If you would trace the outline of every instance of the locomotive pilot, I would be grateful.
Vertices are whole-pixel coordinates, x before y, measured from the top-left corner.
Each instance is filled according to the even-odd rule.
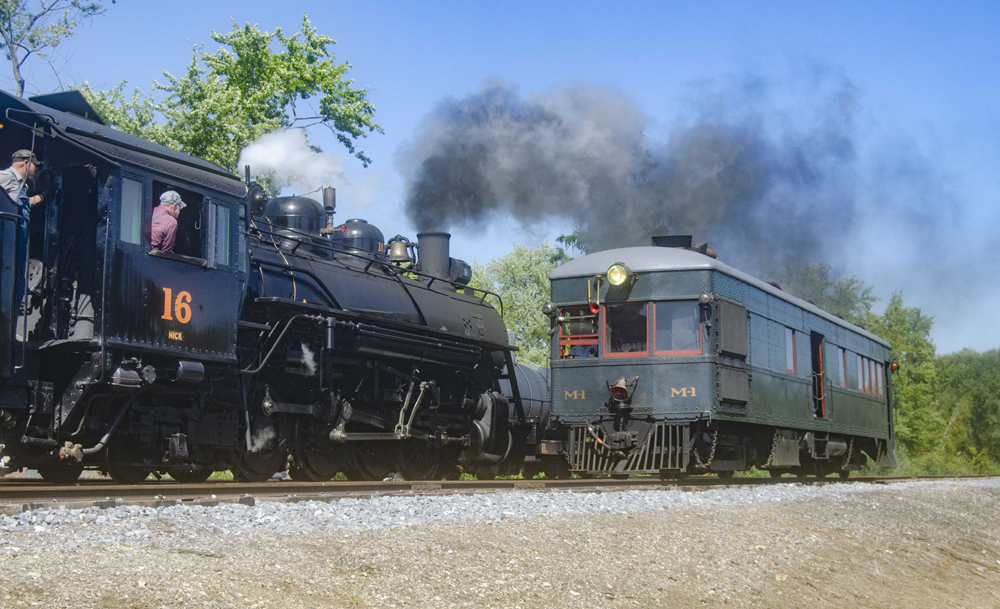
[[[160,195],[160,205],[153,210],[151,226],[151,245],[152,249],[170,253],[174,251],[178,223],[177,219],[182,209],[186,207],[179,193],[169,190]]]
[[[15,213],[19,214],[24,221],[18,223],[18,246],[15,285],[15,314],[24,297],[25,264],[26,264],[28,242],[28,225],[31,207],[43,201],[45,196],[41,193],[28,198],[27,191],[27,182],[34,179],[37,169],[41,163],[30,150],[22,149],[15,152],[12,156],[12,166],[0,172],[0,188],[4,189],[16,207]]]

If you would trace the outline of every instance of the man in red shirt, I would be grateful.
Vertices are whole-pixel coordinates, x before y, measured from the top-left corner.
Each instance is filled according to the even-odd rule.
[[[176,191],[169,190],[160,195],[160,204],[153,210],[151,226],[151,245],[152,249],[169,253],[173,251],[175,244],[177,225],[177,219],[182,209],[187,206]]]

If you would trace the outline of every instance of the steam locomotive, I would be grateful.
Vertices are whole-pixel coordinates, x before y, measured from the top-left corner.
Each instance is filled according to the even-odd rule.
[[[550,274],[552,299],[545,308],[552,321],[551,361],[552,389],[551,418],[536,457],[524,464],[528,473],[542,471],[555,476],[609,474],[613,476],[648,474],[672,477],[711,472],[725,478],[755,465],[773,475],[847,475],[868,462],[894,467],[891,371],[895,369],[889,344],[877,336],[715,259],[715,251],[684,236],[654,237],[652,246],[612,249],[583,256],[559,266]]]
[[[32,468],[52,483],[75,480],[85,468],[103,470],[119,483],[136,483],[161,473],[183,482],[203,481],[217,470],[232,470],[237,479],[257,482],[285,469],[295,480],[329,480],[342,471],[350,479],[379,479],[393,471],[410,480],[448,476],[467,470],[485,476],[518,471],[547,415],[544,399],[521,399],[517,378],[537,387],[539,371],[514,365],[514,347],[502,321],[500,296],[470,287],[470,265],[450,257],[448,233],[422,232],[414,243],[399,235],[386,242],[380,229],[356,218],[335,226],[336,191],[325,189],[322,203],[306,197],[267,198],[262,188],[208,162],[109,128],[77,92],[22,99],[0,92],[0,159],[26,147],[46,161],[46,177],[32,187],[49,195],[31,212],[25,298],[16,296],[17,214],[0,212],[0,453],[5,471]],[[178,191],[186,205],[179,217],[174,251],[151,250],[149,228],[153,207],[165,190]]]

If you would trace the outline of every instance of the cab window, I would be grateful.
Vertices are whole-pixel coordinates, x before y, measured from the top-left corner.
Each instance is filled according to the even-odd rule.
[[[170,184],[153,180],[152,185],[152,203],[153,209],[150,221],[151,225],[164,215],[164,210],[159,208],[161,195],[168,191],[173,191],[179,194],[184,205],[176,219],[177,223],[172,251],[166,252],[182,256],[199,259],[204,259],[208,258],[205,246],[206,222],[206,211],[204,207],[204,197],[198,193]]]
[[[654,345],[654,355],[693,355],[702,353],[702,336],[700,318],[700,310],[696,300],[682,301],[658,302],[653,305]]]
[[[648,338],[647,303],[624,303],[620,304],[606,305],[604,311],[604,356],[609,357],[634,357],[648,355]]]
[[[135,179],[123,178],[122,182],[120,240],[125,243],[139,245],[141,241],[141,233],[143,210],[143,182]]]
[[[598,358],[598,340],[597,315],[590,312],[589,307],[568,307],[560,310],[559,317],[559,359]]]
[[[231,211],[228,207],[212,202],[210,205],[210,218],[212,225],[213,240],[212,247],[212,257],[209,264],[213,267],[229,266],[230,250],[230,215]]]

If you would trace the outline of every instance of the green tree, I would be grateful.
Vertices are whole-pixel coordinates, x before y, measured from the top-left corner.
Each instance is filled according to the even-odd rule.
[[[939,397],[942,413],[948,415],[948,421],[939,443],[940,451],[966,458],[977,471],[995,470],[1000,462],[1000,350],[996,349],[982,353],[966,349],[959,352],[939,358],[937,362],[939,389],[936,393]]]
[[[891,343],[894,359],[899,365],[898,373],[893,377],[892,382],[895,405],[895,434],[898,442],[909,456],[927,455],[937,450],[947,422],[937,405],[934,392],[937,384],[937,369],[935,363],[935,347],[929,336],[934,318],[922,314],[920,308],[904,306],[902,294],[894,293],[882,315],[868,313],[864,320],[867,329]]]
[[[548,275],[557,265],[569,259],[561,248],[553,247],[546,241],[534,249],[515,244],[513,251],[501,257],[489,261],[486,265],[474,264],[471,286],[500,294],[504,304],[504,320],[508,328],[514,331],[520,351],[517,355],[518,360],[548,366],[550,350],[549,319],[542,312],[542,306],[549,300],[550,294]]]
[[[223,34],[212,32],[211,38],[221,46],[213,53],[204,52],[200,45],[195,47],[192,61],[180,77],[164,71],[165,83],[155,82],[149,94],[136,89],[129,98],[124,92],[126,82],[106,91],[95,90],[85,83],[80,87],[83,93],[111,126],[213,161],[233,171],[238,171],[237,164],[240,152],[259,137],[276,129],[321,127],[330,130],[340,142],[366,166],[372,161],[363,151],[356,148],[356,140],[383,129],[374,120],[375,107],[369,102],[367,89],[352,87],[354,81],[346,78],[351,64],[338,62],[330,48],[336,41],[317,32],[305,14],[300,32],[287,36],[278,27],[274,32],[260,31],[256,25],[234,23],[232,31]]]
[[[29,59],[36,58],[47,60],[52,67],[51,53],[66,39],[72,36],[80,20],[103,14],[105,10],[100,3],[78,0],[0,0],[0,45],[11,64],[11,74],[16,86],[16,96],[23,97],[26,83],[22,70]],[[53,72],[59,79],[59,71],[53,67]]]
[[[813,303],[821,309],[840,316],[851,323],[864,323],[874,304],[879,299],[873,295],[874,287],[865,285],[855,277],[837,279],[831,276],[831,266],[822,264],[808,265],[790,265],[786,269],[780,281],[782,288],[789,293]]]

